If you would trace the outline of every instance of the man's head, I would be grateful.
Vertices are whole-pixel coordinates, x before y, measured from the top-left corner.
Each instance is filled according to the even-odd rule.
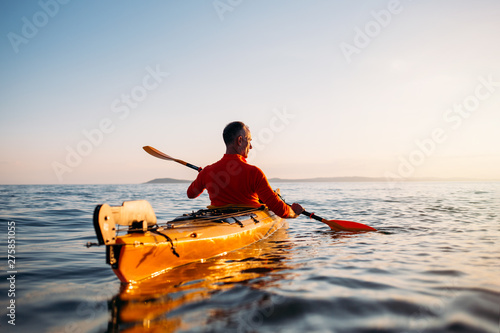
[[[223,138],[226,145],[226,154],[237,154],[241,155],[247,159],[249,151],[252,148],[251,141],[252,140],[250,130],[244,123],[239,121],[235,121],[228,124],[224,129],[223,134]]]

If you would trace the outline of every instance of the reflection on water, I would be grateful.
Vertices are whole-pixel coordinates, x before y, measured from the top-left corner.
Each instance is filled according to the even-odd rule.
[[[110,332],[124,331],[129,332],[138,332],[152,329],[165,332],[174,331],[178,329],[185,330],[200,326],[203,322],[215,322],[221,319],[227,318],[228,312],[235,312],[241,301],[241,293],[247,293],[254,298],[253,291],[272,288],[273,284],[284,278],[285,271],[292,268],[288,266],[288,258],[291,254],[290,249],[292,245],[288,240],[286,227],[279,230],[269,238],[240,250],[202,262],[198,262],[175,268],[155,278],[150,279],[137,284],[123,285],[120,291],[109,304],[111,309],[112,317],[108,328]],[[227,303],[227,309],[220,308],[215,311],[202,311],[209,297],[212,303],[217,301]],[[265,297],[256,304],[263,308],[269,303],[269,297]],[[198,314],[184,315],[185,309]],[[244,287],[251,281],[251,286]],[[238,285],[242,288],[238,293]]]
[[[137,284],[122,284],[120,292],[109,302],[111,316],[108,328],[108,332],[152,332],[197,331],[208,326],[214,331],[233,330],[239,332],[251,332],[259,329],[264,321],[276,320],[280,322],[297,310],[294,305],[284,305],[291,299],[282,293],[283,287],[292,282],[299,271],[311,269],[307,264],[308,259],[294,258],[294,247],[301,243],[301,238],[311,239],[311,234],[298,235],[291,239],[286,226],[279,230],[269,238],[242,249],[202,262],[197,262],[172,269],[157,277],[149,279]],[[319,237],[341,246],[349,238],[358,237],[364,233],[352,233],[346,232],[336,233],[326,230],[316,233],[312,237]],[[284,307],[285,318],[277,312],[280,307]]]

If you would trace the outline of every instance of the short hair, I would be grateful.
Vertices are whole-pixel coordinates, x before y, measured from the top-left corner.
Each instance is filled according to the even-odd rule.
[[[227,146],[233,143],[235,139],[239,136],[246,125],[243,122],[239,121],[235,121],[226,125],[226,126],[223,131],[223,138],[224,142]]]

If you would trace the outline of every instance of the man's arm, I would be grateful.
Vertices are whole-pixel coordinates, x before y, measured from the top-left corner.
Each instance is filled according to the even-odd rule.
[[[205,187],[202,181],[202,173],[200,172],[197,177],[191,184],[188,188],[187,191],[187,196],[189,199],[193,199],[197,197],[202,193],[205,188]]]
[[[271,210],[279,216],[283,218],[294,218],[298,217],[303,210],[304,210],[299,204],[295,203],[290,206],[281,199],[278,194],[273,191],[267,179],[260,169],[259,169],[262,178],[258,181],[257,194],[264,204],[266,204],[269,208]]]

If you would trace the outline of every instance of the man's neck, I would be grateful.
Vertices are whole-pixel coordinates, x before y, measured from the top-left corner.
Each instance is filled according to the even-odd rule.
[[[239,152],[233,147],[227,147],[226,150],[226,154],[239,154]]]

